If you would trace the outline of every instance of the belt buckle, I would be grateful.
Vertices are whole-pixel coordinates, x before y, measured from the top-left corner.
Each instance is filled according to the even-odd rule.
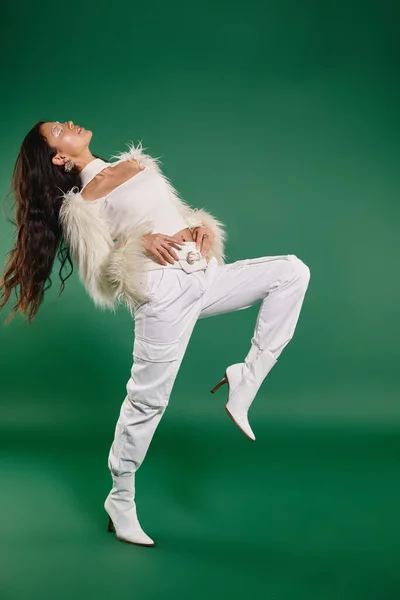
[[[182,268],[184,270],[188,273],[198,270],[198,266],[197,263],[203,258],[200,252],[198,252],[191,250],[187,253],[185,258],[179,260]]]
[[[198,261],[202,258],[201,253],[198,251],[196,252],[192,250],[187,253],[185,261],[186,260],[189,264],[193,264]]]

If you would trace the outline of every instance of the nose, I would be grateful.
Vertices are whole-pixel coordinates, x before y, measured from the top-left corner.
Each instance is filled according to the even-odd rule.
[[[69,129],[73,129],[73,121],[68,121],[67,124],[68,125]]]

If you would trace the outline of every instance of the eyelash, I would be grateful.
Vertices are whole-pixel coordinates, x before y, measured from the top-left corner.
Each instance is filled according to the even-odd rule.
[[[57,136],[55,137],[59,137],[59,135],[63,132],[63,128],[59,128],[61,129],[58,129]]]

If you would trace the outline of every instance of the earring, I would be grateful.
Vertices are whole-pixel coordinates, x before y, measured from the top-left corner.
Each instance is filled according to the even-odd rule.
[[[72,160],[68,159],[64,164],[64,169],[66,172],[70,172],[74,166],[74,164]]]

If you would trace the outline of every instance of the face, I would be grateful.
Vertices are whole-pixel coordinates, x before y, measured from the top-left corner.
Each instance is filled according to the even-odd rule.
[[[71,121],[61,123],[56,121],[54,122],[46,122],[42,124],[40,130],[42,134],[46,139],[48,145],[58,151],[57,154],[53,157],[52,162],[57,165],[63,165],[67,158],[73,160],[80,156],[87,147],[92,137],[92,132],[80,126],[76,125]]]

